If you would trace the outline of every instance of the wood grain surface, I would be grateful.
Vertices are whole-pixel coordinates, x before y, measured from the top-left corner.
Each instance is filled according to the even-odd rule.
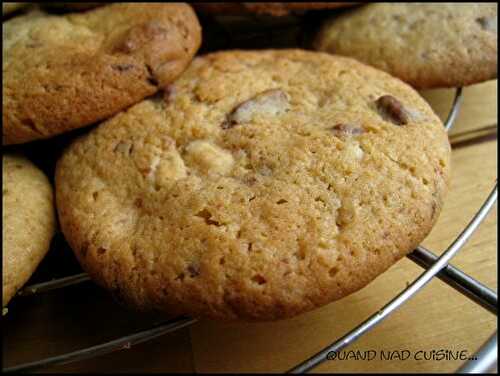
[[[408,259],[404,259],[359,292],[322,308],[290,320],[259,324],[223,324],[204,320],[190,327],[123,351],[80,362],[47,368],[45,372],[282,372],[315,353],[374,313],[424,271]],[[114,303],[107,293],[90,283],[32,297],[18,297],[9,308],[9,314],[3,318],[3,367],[100,343],[152,325],[161,318],[151,315],[140,315],[126,310]],[[450,136],[453,147],[453,176],[451,189],[438,223],[423,245],[439,254],[448,246],[472,217],[493,187],[497,178],[497,81],[492,81],[465,89],[462,109]],[[497,327],[496,318],[437,279],[433,280],[428,286],[376,328],[348,348],[352,350],[390,350],[429,351],[442,349],[474,353]],[[452,264],[497,291],[497,213],[496,206],[469,242],[453,260]],[[460,367],[461,361],[409,360],[329,361],[317,368],[317,372],[451,372]],[[453,90],[435,90],[422,93],[441,117],[445,118],[453,97]]]

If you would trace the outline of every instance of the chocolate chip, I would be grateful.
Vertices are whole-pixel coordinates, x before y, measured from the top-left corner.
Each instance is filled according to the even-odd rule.
[[[433,218],[434,220],[437,210],[437,202],[435,201],[433,201],[431,205],[431,218]]]
[[[340,136],[359,135],[363,133],[364,133],[364,131],[363,127],[356,125],[355,125],[348,123],[340,123],[336,125],[330,128],[330,129],[336,136]]]
[[[397,125],[405,125],[409,123],[410,119],[409,112],[405,108],[401,102],[394,97],[390,95],[384,95],[377,99],[376,104],[378,110],[383,119],[393,123]]]
[[[289,109],[289,99],[287,94],[281,89],[271,89],[260,93],[236,106],[221,125],[222,129],[228,129],[240,124],[250,122],[255,114],[260,114],[266,116],[278,116],[288,111]]]
[[[187,271],[189,272],[190,277],[195,277],[199,275],[200,274],[199,267],[200,266],[194,265],[192,264],[187,267]]]
[[[138,170],[141,174],[145,176],[151,173],[152,169],[150,167],[147,167],[143,168],[138,168]]]
[[[229,119],[225,119],[221,124],[221,128],[224,130],[226,130],[232,128],[238,124],[235,122],[230,121]]]
[[[257,181],[256,177],[252,175],[247,175],[243,178],[243,182],[248,185],[250,186],[254,185]]]
[[[497,30],[497,17],[495,16],[484,16],[476,19],[476,21],[482,28],[483,29],[488,31],[492,31],[496,32]]]
[[[263,285],[263,284],[267,283],[267,281],[262,275],[258,274],[256,275],[254,275],[251,279],[253,282],[259,285]]]
[[[185,275],[184,273],[180,273],[175,279],[176,280],[183,281],[185,279]]]
[[[209,225],[214,225],[218,227],[222,225],[220,223],[216,221],[211,219],[212,215],[211,212],[206,209],[204,209],[202,210],[196,214],[196,216],[202,218],[208,226]]]
[[[115,64],[111,66],[113,68],[111,69],[117,70],[120,72],[124,72],[129,70],[133,68],[135,66],[132,64]]]
[[[134,202],[135,206],[138,208],[142,208],[143,204],[143,200],[141,198],[137,198]]]

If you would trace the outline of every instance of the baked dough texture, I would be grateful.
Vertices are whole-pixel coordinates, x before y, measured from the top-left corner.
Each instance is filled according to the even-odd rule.
[[[293,316],[328,303],[360,289],[417,246],[430,231],[442,207],[450,172],[450,146],[441,121],[417,92],[396,78],[349,58],[299,50],[223,51],[196,58],[186,72],[160,96],[147,99],[109,120],[76,141],[65,151],[56,168],[56,197],[61,229],[83,267],[94,280],[134,307],[227,320],[273,320]]]
[[[377,3],[360,7],[325,22],[315,40],[314,45],[317,50],[349,56],[385,71],[405,81],[416,88],[459,87],[497,78],[497,3]]]
[[[24,157],[18,155],[8,154],[3,156],[3,186],[2,241],[3,245],[2,258],[2,270],[3,306],[7,305],[10,300],[15,294],[28,280],[49,249],[51,240],[55,231],[56,219],[53,196],[53,190],[46,176],[34,165]]]
[[[109,117],[148,96],[153,94],[175,79],[188,65],[201,43],[201,29],[195,14],[189,5],[181,3],[160,4],[124,3],[105,6],[85,12],[51,16],[38,10],[3,23],[3,144],[16,144],[46,138],[88,125]]]

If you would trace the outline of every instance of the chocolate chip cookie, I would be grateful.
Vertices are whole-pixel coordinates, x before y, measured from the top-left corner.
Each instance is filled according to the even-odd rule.
[[[361,7],[326,22],[315,40],[315,48],[322,51],[349,56],[388,72],[417,88],[458,87],[497,78],[497,3],[441,3],[437,4],[387,3],[377,3]]]
[[[56,222],[52,188],[46,176],[35,166],[25,158],[18,155],[3,155],[3,192],[2,199],[3,203],[2,226],[3,231],[2,238],[3,247],[2,254],[3,298],[2,305],[6,306],[15,293],[25,284],[49,249],[50,243],[55,231]]]
[[[37,11],[8,21],[3,24],[3,144],[16,144],[49,137],[105,119],[163,88],[174,79],[186,68],[200,45],[200,25],[192,9],[187,4],[155,4],[124,3],[105,6],[82,13],[56,16]]]
[[[348,58],[301,50],[264,50],[256,51],[226,51],[195,58],[189,69],[160,96],[147,99],[110,119],[73,143],[58,162],[56,170],[56,199],[62,231],[85,270],[100,284],[134,307],[229,320],[271,320],[290,317],[328,303],[360,289],[417,246],[430,231],[441,210],[450,174],[450,146],[442,123],[429,106],[411,87],[383,72]]]

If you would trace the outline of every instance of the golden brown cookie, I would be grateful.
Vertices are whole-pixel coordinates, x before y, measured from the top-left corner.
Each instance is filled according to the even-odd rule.
[[[317,50],[349,56],[388,72],[417,88],[455,87],[473,84],[497,77],[497,3],[436,3],[432,4],[418,3],[377,3],[361,7],[328,21],[324,24],[314,43]]]
[[[80,262],[93,279],[135,307],[221,319],[268,320],[294,316],[350,294],[364,286],[419,244],[431,229],[441,209],[449,177],[450,147],[443,125],[429,106],[412,88],[385,73],[348,58],[298,50],[265,50],[257,51],[227,51],[196,58],[185,73],[163,95],[148,99],[107,121],[73,143],[58,162],[56,173],[56,197],[61,229]]]
[[[53,190],[46,176],[35,166],[25,158],[17,155],[3,155],[3,206],[2,225],[3,231],[2,238],[3,246],[2,257],[3,267],[2,274],[3,300],[2,305],[6,306],[10,300],[15,294],[28,280],[49,249],[50,243],[55,231],[56,220],[53,202]]]
[[[295,11],[319,10],[324,9],[334,9],[352,6],[360,3],[350,2],[257,2],[253,3],[249,2],[236,2],[214,3],[209,2],[205,3],[201,2],[193,3],[193,5],[196,9],[202,12],[206,12],[216,14],[226,14],[237,15],[253,13],[256,14],[265,14],[275,16],[285,16]]]
[[[40,12],[33,12],[25,16],[17,17],[3,24],[3,144],[13,144],[46,138],[105,119],[163,88],[174,79],[186,68],[200,45],[200,26],[191,6],[182,3],[158,4],[124,3],[105,6],[82,13],[53,16]]]

